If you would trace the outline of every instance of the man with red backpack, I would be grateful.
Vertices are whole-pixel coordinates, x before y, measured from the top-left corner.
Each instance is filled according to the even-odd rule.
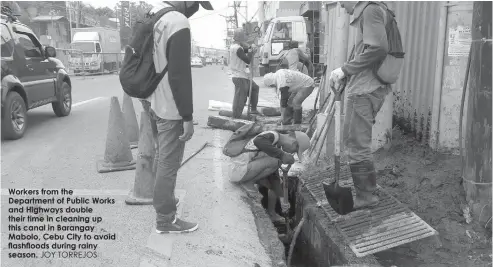
[[[158,161],[153,200],[153,205],[157,213],[156,228],[156,233],[178,233],[191,232],[198,229],[198,224],[184,221],[176,217],[178,201],[174,193],[176,183],[177,173],[183,158],[185,143],[192,138],[194,132],[191,66],[191,34],[188,18],[197,12],[201,6],[209,11],[213,9],[210,2],[188,1],[159,2],[149,13],[144,20],[135,23],[132,39],[126,50],[125,58],[120,75],[120,80],[123,89],[129,96],[141,99],[145,108],[150,114],[154,136],[158,146]]]
[[[358,209],[376,205],[379,201],[378,197],[373,194],[376,189],[376,173],[371,152],[372,134],[372,129],[377,114],[381,108],[388,93],[392,92],[391,85],[397,81],[404,61],[404,53],[402,49],[402,44],[394,13],[383,2],[353,1],[338,2],[353,18],[349,24],[357,29],[354,48],[349,60],[341,67],[333,70],[330,76],[330,85],[334,88],[344,88],[347,95],[346,109],[343,134],[346,149],[356,193],[354,201],[354,209]],[[346,82],[346,86],[338,86]]]

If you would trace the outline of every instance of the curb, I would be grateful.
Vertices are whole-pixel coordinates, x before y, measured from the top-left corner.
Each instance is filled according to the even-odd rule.
[[[285,247],[278,237],[278,233],[269,217],[264,209],[261,205],[261,201],[262,195],[258,192],[246,190],[243,186],[241,186],[243,190],[247,195],[248,197],[243,196],[245,202],[249,204],[255,219],[258,235],[261,243],[265,249],[271,259],[272,264],[270,265],[273,267],[286,267]]]
[[[303,253],[307,256],[315,260],[317,267],[334,266],[357,266],[380,267],[382,266],[373,255],[358,258],[352,251],[350,247],[346,244],[342,235],[329,221],[328,217],[321,209],[317,208],[316,202],[305,187],[300,183],[297,190],[298,197],[296,202],[296,220],[301,219],[301,212],[303,208],[306,208],[305,212],[307,212],[307,220],[303,226],[299,238],[307,243],[308,249],[308,253]]]

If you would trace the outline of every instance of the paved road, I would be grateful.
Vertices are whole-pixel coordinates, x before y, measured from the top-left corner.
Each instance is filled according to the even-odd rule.
[[[227,180],[227,160],[221,153],[220,147],[231,133],[217,130],[206,129],[207,115],[214,113],[207,110],[209,99],[232,102],[232,85],[225,72],[218,66],[210,66],[193,70],[195,118],[201,123],[195,128],[194,138],[186,144],[185,158],[199,148],[206,141],[213,145],[204,150],[180,170],[177,185],[177,193],[181,200],[179,211],[182,217],[199,223],[199,231],[191,234],[167,236],[154,234],[154,211],[151,206],[129,207],[123,202],[134,182],[135,171],[129,171],[100,174],[96,172],[96,161],[103,158],[109,111],[110,96],[118,96],[122,104],[122,92],[117,75],[81,78],[73,77],[73,108],[70,117],[56,118],[49,105],[29,112],[29,127],[24,138],[16,141],[2,141],[1,156],[2,176],[2,249],[7,247],[8,222],[7,217],[8,197],[7,188],[73,188],[78,195],[110,197],[116,199],[116,204],[90,205],[94,210],[92,215],[100,215],[104,220],[93,230],[99,234],[116,233],[116,241],[95,242],[98,246],[96,259],[8,259],[8,250],[2,251],[2,261],[5,266],[116,266],[120,267],[153,266],[191,267],[198,266],[252,266],[256,263],[263,267],[270,266],[270,260],[259,240],[253,216],[247,204],[242,200],[243,192]],[[134,101],[138,122],[142,109],[138,101]],[[133,152],[136,159],[137,148]],[[68,243],[75,241],[63,240]]]

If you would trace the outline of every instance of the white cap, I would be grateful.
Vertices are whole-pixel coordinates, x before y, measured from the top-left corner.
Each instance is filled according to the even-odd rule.
[[[275,85],[275,75],[272,73],[269,73],[265,74],[263,78],[264,78],[264,83],[266,86],[270,86]]]

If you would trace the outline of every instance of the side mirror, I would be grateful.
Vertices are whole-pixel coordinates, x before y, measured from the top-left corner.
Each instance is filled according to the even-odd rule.
[[[50,46],[46,46],[45,49],[45,53],[46,57],[56,57],[56,50],[55,48]]]

